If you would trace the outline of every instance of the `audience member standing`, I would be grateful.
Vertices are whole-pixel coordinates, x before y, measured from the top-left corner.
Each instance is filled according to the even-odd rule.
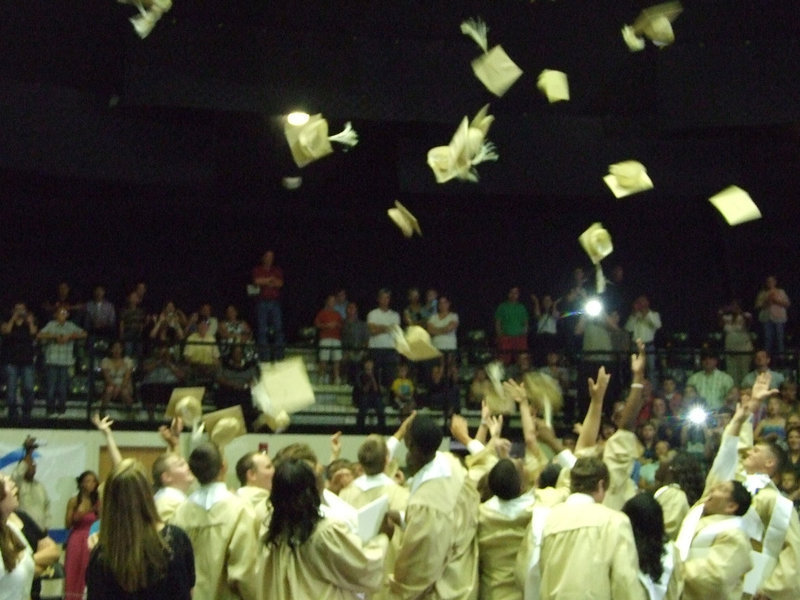
[[[187,535],[177,527],[163,523],[158,516],[142,464],[132,459],[124,459],[112,472],[106,482],[103,501],[103,518],[100,529],[99,542],[92,552],[86,575],[88,600],[106,600],[110,598],[123,598],[147,600],[191,600],[195,579],[195,568],[192,547]]]
[[[341,384],[340,371],[342,356],[342,331],[343,319],[335,307],[336,299],[334,295],[328,295],[325,304],[315,317],[314,324],[318,331],[318,383],[326,383],[328,362],[333,364],[333,378],[331,382],[337,385]]]
[[[66,546],[65,561],[65,600],[83,600],[85,587],[85,576],[90,554],[88,542],[90,528],[99,517],[98,479],[93,471],[85,471],[77,478],[78,494],[68,500],[65,519],[65,527],[70,530]]]
[[[39,528],[46,532],[50,523],[50,502],[48,494],[43,484],[35,478],[37,466],[33,455],[35,450],[38,446],[35,438],[29,436],[25,439],[24,446],[25,454],[11,475],[18,489],[19,508],[28,514],[35,522]]]
[[[764,288],[758,293],[755,303],[755,307],[759,312],[759,321],[763,324],[764,338],[764,346],[769,353],[782,355],[785,349],[784,340],[784,330],[787,319],[787,309],[790,305],[790,301],[785,291],[777,286],[777,280],[775,276],[770,275],[766,279]]]
[[[529,313],[523,304],[519,302],[520,289],[515,286],[509,290],[507,300],[499,305],[495,312],[495,332],[499,357],[505,364],[509,364],[515,357],[516,353],[528,350],[527,337],[529,322]]]
[[[661,317],[659,313],[650,309],[649,301],[647,297],[643,295],[636,299],[633,305],[633,313],[629,316],[625,325],[625,330],[631,334],[632,339],[644,342],[647,355],[648,374],[652,381],[657,381],[655,336],[657,331],[662,327]]]
[[[725,370],[732,378],[735,385],[739,386],[748,370],[750,363],[750,357],[753,347],[749,329],[752,318],[750,313],[743,311],[738,300],[733,300],[729,305],[720,309],[719,313],[720,323],[724,334]]]
[[[457,314],[451,311],[451,303],[449,297],[443,295],[438,298],[437,312],[428,319],[426,327],[431,336],[431,342],[434,347],[441,351],[446,355],[451,354],[455,354],[457,349],[457,330],[459,323],[459,318]]]
[[[284,276],[282,270],[274,264],[275,255],[273,250],[267,250],[262,257],[261,263],[253,269],[252,274],[253,283],[261,288],[256,307],[257,326],[256,331],[256,338],[260,361],[283,360],[285,341],[284,337],[280,296],[284,283]],[[270,329],[272,334],[272,346],[269,345]]]
[[[59,308],[55,315],[55,319],[48,322],[38,334],[37,339],[45,342],[45,359],[47,379],[47,410],[48,416],[55,414],[64,414],[66,410],[66,402],[69,385],[69,368],[74,365],[74,341],[78,339],[85,339],[87,335],[85,331],[67,319],[69,313],[66,308]]]
[[[349,302],[346,307],[344,320],[342,326],[343,365],[349,383],[354,383],[357,373],[358,365],[364,360],[366,351],[370,338],[370,334],[366,322],[360,319],[358,313],[358,305],[354,302]]]
[[[33,406],[35,379],[34,363],[35,351],[34,344],[38,330],[33,314],[28,311],[26,305],[22,303],[16,303],[10,319],[0,325],[0,332],[3,336],[3,352],[6,374],[8,414],[9,419],[14,420],[17,416],[17,383],[21,382],[23,403],[22,408],[22,416],[24,420],[30,418]]]
[[[389,387],[395,376],[398,362],[398,355],[395,349],[395,342],[391,332],[394,326],[400,327],[400,315],[390,308],[391,292],[383,287],[378,293],[377,299],[378,307],[370,311],[367,316],[367,324],[370,335],[368,346],[370,355],[374,361],[376,374],[382,387]]]

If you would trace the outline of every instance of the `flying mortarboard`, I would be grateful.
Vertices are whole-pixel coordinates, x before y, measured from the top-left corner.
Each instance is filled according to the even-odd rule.
[[[617,199],[639,192],[651,189],[654,187],[645,167],[639,161],[629,160],[618,163],[609,166],[609,174],[604,176],[603,180],[610,189]]]
[[[484,54],[472,61],[472,67],[476,76],[490,92],[500,97],[513,85],[523,72],[506,53],[499,44],[488,50],[488,41],[487,37],[488,29],[485,22],[480,19],[469,19],[461,23],[461,32],[470,37],[480,46]]]
[[[729,225],[733,226],[741,224],[745,222],[758,219],[762,216],[758,207],[751,198],[747,192],[737,186],[732,185],[708,199],[717,208]]]
[[[284,133],[294,160],[297,166],[301,168],[332,153],[333,149],[331,142],[336,142],[351,147],[358,143],[358,137],[350,122],[347,122],[343,131],[333,136],[328,136],[328,124],[321,114],[309,116],[308,121],[300,125],[294,125],[285,120]]]

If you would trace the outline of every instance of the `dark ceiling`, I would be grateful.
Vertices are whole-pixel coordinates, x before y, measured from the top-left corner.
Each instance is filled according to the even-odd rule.
[[[706,196],[734,182],[750,186],[752,195],[795,188],[800,94],[800,11],[795,0],[684,1],[685,10],[675,23],[676,43],[667,49],[630,53],[618,32],[650,2],[614,0],[361,1],[178,0],[146,40],[137,39],[128,21],[136,9],[110,0],[46,1],[17,2],[0,20],[0,166],[5,172],[140,184],[234,186],[239,190],[277,186],[281,176],[295,171],[278,126],[279,115],[297,106],[326,115],[334,131],[351,119],[362,140],[351,152],[326,158],[303,172],[308,183],[350,178],[354,190],[384,187],[406,193],[530,194],[572,197],[608,195],[600,179],[609,163],[635,157],[647,166],[657,187],[654,194]],[[429,147],[447,143],[461,116],[474,114],[487,101],[497,118],[489,135],[500,153],[500,162],[481,166],[481,184],[437,186],[424,160]],[[492,97],[473,76],[469,63],[480,51],[459,29],[460,21],[477,15],[487,20],[490,46],[499,43],[526,73],[503,98]],[[544,68],[560,69],[569,75],[572,101],[551,105],[536,91],[536,76]],[[763,177],[752,174],[754,147],[766,143],[773,171]]]

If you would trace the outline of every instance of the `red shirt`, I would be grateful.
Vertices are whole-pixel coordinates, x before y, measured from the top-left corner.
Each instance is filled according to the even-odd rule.
[[[273,266],[268,269],[260,265],[254,268],[252,272],[253,280],[269,277],[274,277],[283,281],[283,276],[282,271],[279,267]],[[280,295],[280,288],[266,285],[260,285],[260,298],[267,300],[276,300]]]
[[[319,330],[319,339],[334,339],[341,340],[341,335],[343,319],[340,314],[335,310],[323,309],[317,313],[314,323]],[[336,327],[328,328],[324,326],[332,323],[336,324]]]

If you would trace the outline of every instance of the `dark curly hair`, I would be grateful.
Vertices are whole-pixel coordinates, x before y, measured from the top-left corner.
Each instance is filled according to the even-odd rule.
[[[688,454],[684,452],[678,452],[671,461],[668,468],[667,483],[677,483],[686,495],[689,506],[693,506],[701,497],[705,483],[705,471],[698,461]]]

